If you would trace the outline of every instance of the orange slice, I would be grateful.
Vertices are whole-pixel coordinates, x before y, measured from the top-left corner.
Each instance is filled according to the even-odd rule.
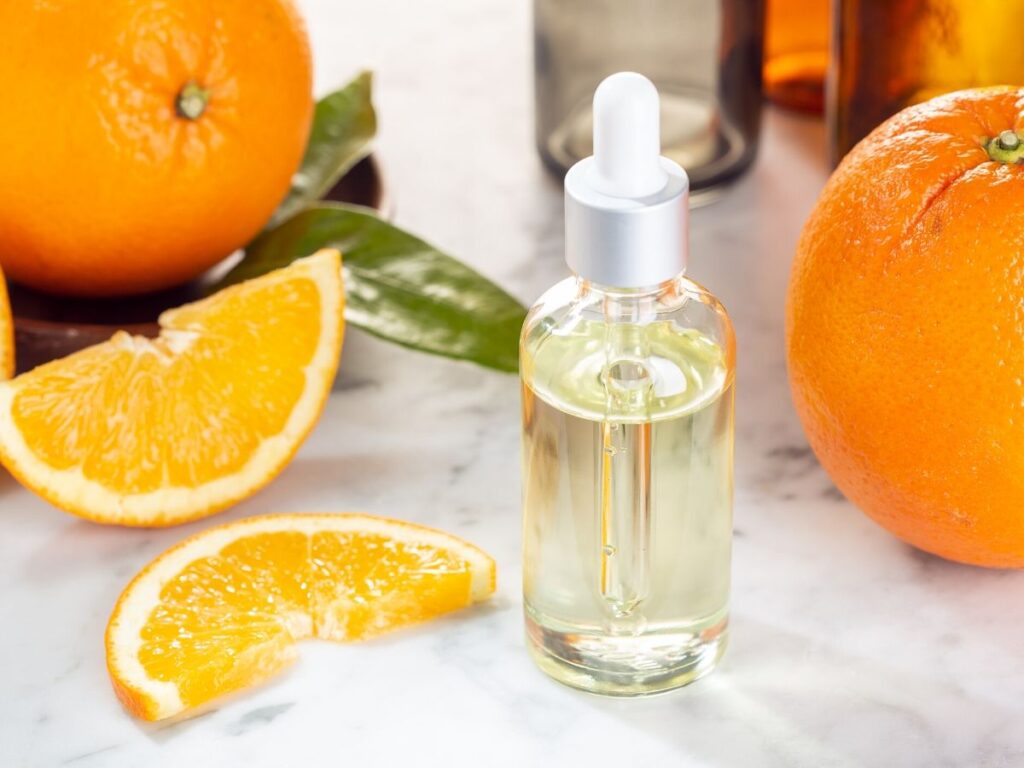
[[[127,586],[116,604],[106,631],[107,663],[115,691],[130,712],[149,721],[164,718],[269,677],[295,659],[294,642],[310,637],[343,642],[361,640],[455,610],[487,598],[495,589],[495,562],[477,547],[436,529],[360,514],[286,514],[250,518],[202,532],[160,555]]]
[[[169,525],[208,515],[256,492],[283,468],[314,424],[329,393],[339,360],[343,329],[343,294],[338,251],[323,251],[280,270],[228,288],[208,298],[162,314],[160,337],[151,339],[118,332],[109,340],[0,384],[0,461],[25,485],[59,508],[99,522],[141,526]]]

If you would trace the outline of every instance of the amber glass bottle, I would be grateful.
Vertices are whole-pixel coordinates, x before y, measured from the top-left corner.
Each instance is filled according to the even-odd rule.
[[[1024,82],[1024,50],[1015,21],[1024,13],[1024,0],[837,0],[838,12],[832,88],[829,94],[832,160],[836,163],[859,141],[881,122],[905,107],[951,91],[973,87]]]
[[[768,0],[764,78],[766,93],[771,100],[783,106],[808,112],[819,113],[823,110],[824,84],[829,59],[830,0]]]

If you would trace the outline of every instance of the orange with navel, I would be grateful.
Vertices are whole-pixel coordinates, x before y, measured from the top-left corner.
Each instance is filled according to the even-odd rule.
[[[843,493],[870,516],[906,542],[952,560],[993,567],[1024,567],[1024,89],[996,88],[953,93],[907,109],[878,128],[846,157],[829,181],[803,232],[792,273],[787,305],[787,351],[793,398],[814,452]]]
[[[306,31],[290,0],[110,0],[98,1],[0,2],[0,28],[10,31],[0,52],[0,80],[4,85],[4,118],[0,123],[0,263],[10,279],[53,293],[100,296],[137,293],[164,288],[191,279],[257,235],[284,196],[304,152],[312,115],[311,62]]]

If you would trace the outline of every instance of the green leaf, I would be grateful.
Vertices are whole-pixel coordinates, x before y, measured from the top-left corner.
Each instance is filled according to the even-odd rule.
[[[372,140],[376,131],[376,117],[371,98],[372,72],[364,71],[342,89],[320,99],[316,105],[309,140],[303,160],[292,181],[291,189],[268,223],[268,229],[287,219],[308,205],[322,198],[347,171],[369,154]]]
[[[473,362],[509,373],[518,370],[518,340],[526,310],[518,301],[472,269],[421,240],[378,218],[371,209],[327,203],[309,207],[260,237],[247,248],[244,259],[223,279],[222,284],[242,281],[286,265],[323,247],[341,250],[346,292],[346,321],[374,335],[417,350]]]

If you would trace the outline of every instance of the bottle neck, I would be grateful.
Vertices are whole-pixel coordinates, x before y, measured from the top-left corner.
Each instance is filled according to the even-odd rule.
[[[685,273],[681,273],[675,277],[654,285],[637,288],[622,288],[595,283],[576,274],[578,295],[580,299],[592,303],[600,302],[605,316],[609,320],[615,322],[644,322],[653,318],[658,304],[675,303],[683,292],[681,282]]]

